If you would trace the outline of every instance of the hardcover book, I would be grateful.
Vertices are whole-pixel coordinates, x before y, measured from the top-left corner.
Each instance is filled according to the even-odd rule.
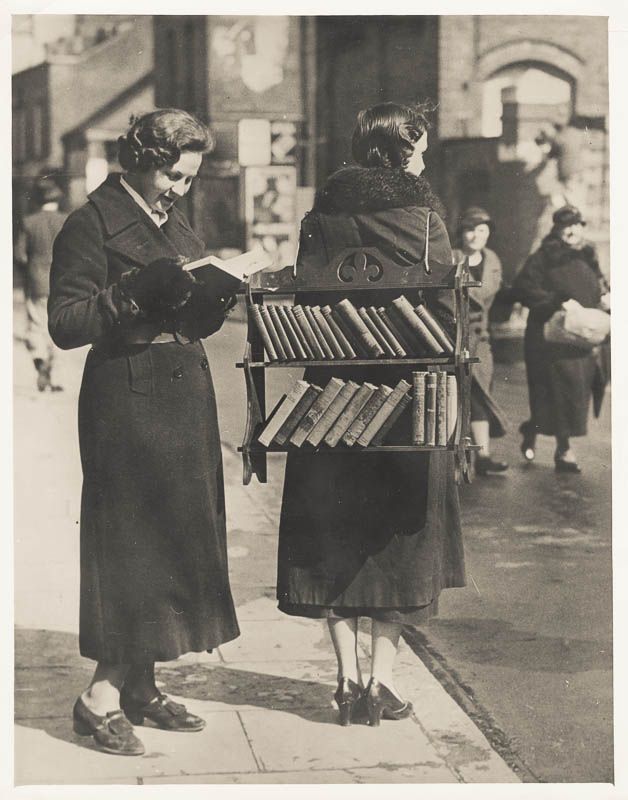
[[[401,400],[383,424],[377,433],[373,438],[371,442],[371,446],[380,446],[386,443],[387,438],[397,422],[410,405],[412,400],[409,394],[402,396]]]
[[[447,441],[450,442],[453,438],[455,432],[458,412],[458,399],[457,380],[455,375],[447,374]]]
[[[342,349],[319,306],[312,306],[311,309],[315,320],[324,338],[331,350],[334,358],[342,359],[346,358]]]
[[[278,361],[278,356],[269,333],[264,322],[259,306],[253,303],[251,311],[253,320],[260,334],[263,343],[264,349],[268,357],[269,361]]]
[[[282,446],[286,444],[303,417],[309,410],[316,399],[322,392],[321,388],[313,384],[309,384],[303,396],[299,399],[273,439],[273,443]]]
[[[259,308],[264,324],[272,340],[274,348],[280,361],[287,361],[287,355],[282,345],[272,319],[267,309],[264,305],[260,305]]]
[[[279,405],[274,413],[266,423],[265,427],[258,437],[258,442],[266,447],[270,446],[271,442],[298,402],[306,392],[310,384],[303,380],[297,380],[290,391]]]
[[[355,351],[350,342],[334,317],[331,307],[329,305],[321,307],[321,312],[328,324],[342,350],[344,358],[351,359],[358,357]]]
[[[323,390],[303,417],[297,426],[290,438],[290,443],[298,447],[301,447],[311,432],[326,410],[344,386],[344,381],[336,377],[332,377]]]
[[[446,422],[447,406],[446,395],[447,373],[444,371],[438,371],[436,374],[437,378],[436,395],[436,444],[444,447],[447,443],[447,426]]]
[[[342,315],[334,308],[332,308],[332,316],[350,344],[356,353],[356,358],[368,358],[369,354],[365,347],[363,346],[355,332],[350,329]]]
[[[425,444],[433,447],[436,443],[436,408],[437,386],[437,376],[435,372],[428,372],[426,379],[425,406]]]
[[[353,446],[385,401],[392,393],[392,388],[383,384],[378,386],[367,402],[360,411],[351,425],[342,438],[343,442],[349,447]]]
[[[280,317],[291,344],[296,358],[300,360],[307,360],[307,354],[303,346],[299,335],[295,329],[296,322],[293,322],[289,315],[286,307],[282,305],[278,305],[276,308],[277,312]]]
[[[395,353],[371,318],[366,308],[360,307],[358,309],[358,313],[363,322],[370,332],[382,350],[386,357],[395,358]]]
[[[358,414],[376,390],[376,386],[369,383],[364,383],[359,388],[324,438],[325,443],[331,447],[336,446],[342,437],[351,425]]]
[[[342,317],[349,328],[353,331],[363,347],[367,352],[370,357],[380,358],[385,356],[385,353],[367,326],[366,326],[357,310],[348,299],[344,299],[338,303],[334,307]]]
[[[410,336],[406,335],[402,327],[398,325],[392,317],[384,307],[377,308],[377,310],[380,317],[396,338],[405,351],[408,357],[417,356],[417,350],[415,345],[414,345]]]
[[[397,384],[360,435],[357,440],[357,445],[365,447],[369,445],[382,426],[412,386],[406,380],[402,379]]]
[[[392,352],[393,356],[403,358],[407,356],[407,353],[392,331],[384,321],[374,306],[366,307],[366,311],[375,327],[376,327]]]
[[[315,360],[315,355],[303,331],[296,318],[294,308],[291,306],[283,306],[284,312],[292,324],[293,329],[298,338],[305,355],[304,360]]]
[[[286,354],[287,360],[295,360],[296,356],[283,325],[282,321],[278,313],[277,307],[271,304],[272,305],[268,305],[268,311],[272,320],[284,350]]]
[[[428,354],[437,356],[443,354],[443,348],[435,338],[423,321],[419,318],[414,309],[405,296],[401,295],[398,299],[393,300],[391,308],[395,311],[397,318],[401,320],[412,333],[414,337]]]
[[[293,308],[294,315],[299,326],[313,354],[313,360],[325,360],[325,355],[312,328],[303,308],[299,305],[295,305]]]
[[[342,388],[324,413],[319,421],[314,427],[307,438],[307,443],[317,447],[337,420],[359,388],[359,384],[349,380]]]
[[[412,444],[418,446],[426,444],[425,425],[425,416],[426,384],[427,372],[421,371],[412,372],[413,383],[412,427]]]
[[[304,305],[303,309],[322,351],[324,355],[324,359],[332,360],[334,356],[333,352],[325,339],[316,319],[315,318],[311,308],[309,305]]]
[[[415,307],[415,312],[425,324],[446,353],[451,354],[454,352],[454,346],[449,336],[444,328],[424,303],[422,303]]]

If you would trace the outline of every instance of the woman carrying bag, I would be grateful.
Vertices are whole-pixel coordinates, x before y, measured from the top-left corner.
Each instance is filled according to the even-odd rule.
[[[401,719],[411,714],[412,704],[401,697],[394,686],[393,667],[402,625],[420,625],[436,613],[441,589],[465,585],[458,493],[452,453],[288,454],[280,522],[277,592],[280,610],[290,615],[326,619],[338,662],[338,685],[335,696],[343,726],[359,719],[377,725],[381,719]],[[336,171],[318,192],[313,209],[302,222],[299,258],[323,269],[331,257],[345,247],[376,247],[394,257],[396,252],[416,264],[422,263],[428,229],[430,260],[452,264],[452,252],[444,224],[436,211],[441,207],[422,174],[427,143],[427,120],[421,109],[385,103],[360,112],[353,136],[353,154],[357,164]],[[411,378],[411,369],[368,366],[343,369],[342,379],[380,384]],[[372,619],[372,656],[369,682],[365,687],[357,655],[358,617]],[[368,293],[363,302],[352,292],[351,302],[381,305],[391,301],[399,292]],[[305,379],[323,386],[333,374],[333,367],[307,369]],[[326,293],[324,299],[307,293],[296,302],[332,304],[341,299]],[[401,434],[407,442],[410,435],[409,428]]]
[[[581,471],[570,443],[571,437],[586,436],[591,396],[599,379],[599,356],[592,341],[569,341],[553,332],[561,320],[564,329],[565,313],[570,315],[579,308],[608,310],[610,299],[607,284],[601,272],[594,247],[586,242],[584,236],[585,222],[579,210],[573,206],[565,206],[554,213],[552,230],[544,239],[539,249],[529,257],[513,284],[519,300],[530,309],[525,336],[524,348],[531,416],[519,427],[523,436],[521,450],[526,461],[535,459],[535,444],[537,433],[556,438],[555,467],[557,472],[577,473]],[[601,397],[595,407],[599,414]]]
[[[98,663],[90,685],[77,699],[73,713],[75,732],[93,737],[100,749],[113,754],[140,755],[145,751],[132,726],[148,720],[169,731],[200,731],[206,723],[156,689],[154,662],[171,660],[188,651],[207,651],[239,636],[228,576],[222,460],[214,391],[207,356],[199,339],[220,329],[240,278],[218,269],[201,285],[181,265],[181,260],[199,259],[205,247],[174,203],[187,193],[212,142],[208,129],[184,110],[162,109],[138,118],[119,142],[119,159],[125,173],[110,175],[68,219],[54,243],[48,325],[56,345],[65,349],[90,345],[79,400],[79,436],[83,475],[81,527],[80,653]]]

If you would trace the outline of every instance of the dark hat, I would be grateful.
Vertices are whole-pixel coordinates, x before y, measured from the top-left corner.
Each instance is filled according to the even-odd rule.
[[[41,205],[52,202],[57,202],[61,200],[63,196],[63,193],[55,181],[50,178],[44,177],[39,179],[35,182],[34,189],[34,195],[37,202]]]
[[[483,224],[488,224],[492,229],[493,222],[489,213],[483,208],[475,206],[471,206],[462,213],[459,223],[459,229],[461,230],[474,228],[478,225]]]
[[[552,219],[554,228],[565,228],[577,224],[587,225],[586,224],[579,209],[571,205],[566,205],[554,212]]]

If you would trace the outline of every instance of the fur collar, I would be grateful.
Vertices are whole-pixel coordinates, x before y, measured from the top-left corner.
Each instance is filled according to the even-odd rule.
[[[593,245],[586,244],[580,249],[572,248],[555,234],[549,233],[543,240],[541,247],[541,251],[551,265],[557,265],[562,264],[568,261],[578,259],[584,261],[596,272],[600,272],[600,268]]]
[[[340,169],[329,177],[325,185],[318,190],[313,210],[320,213],[329,214],[345,213],[350,214],[365,213],[390,209],[416,206],[430,208],[444,218],[444,209],[438,197],[434,194],[428,181],[422,176],[413,176],[399,168],[348,166]]]

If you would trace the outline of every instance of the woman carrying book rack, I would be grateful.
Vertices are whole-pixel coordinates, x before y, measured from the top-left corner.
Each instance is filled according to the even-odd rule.
[[[338,685],[335,695],[343,725],[360,720],[376,725],[383,719],[401,719],[411,714],[413,705],[400,696],[394,685],[393,667],[402,625],[421,625],[437,612],[440,589],[465,585],[459,504],[452,451],[436,452],[315,455],[297,453],[288,454],[280,524],[277,590],[280,610],[292,615],[326,619],[338,661]],[[337,170],[318,192],[313,209],[302,222],[300,259],[320,260],[321,269],[335,249],[349,246],[378,247],[386,252],[396,247],[415,263],[421,262],[425,247],[426,218],[432,209],[428,248],[435,261],[452,264],[452,252],[437,200],[423,176],[428,123],[423,109],[385,103],[360,112],[353,137],[353,154],[357,165]],[[407,367],[367,366],[343,369],[343,378],[376,384],[412,378]],[[357,655],[358,617],[372,619],[372,657],[369,681],[365,687]],[[324,386],[333,374],[333,366],[306,369],[305,379]],[[385,303],[393,299],[374,291],[367,302]],[[322,300],[307,293],[296,301],[315,304]],[[333,245],[325,236],[324,230],[333,230]],[[334,303],[328,292],[323,303]]]

